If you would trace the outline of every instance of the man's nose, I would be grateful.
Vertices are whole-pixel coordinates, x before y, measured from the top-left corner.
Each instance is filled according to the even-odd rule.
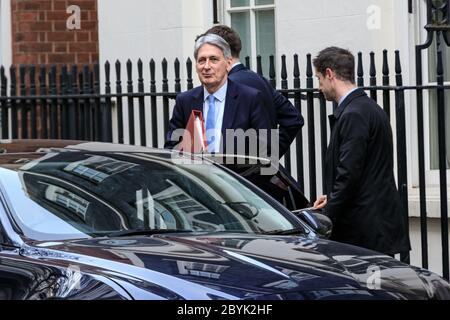
[[[204,68],[209,69],[210,67],[210,63],[209,59],[207,59],[204,65]]]

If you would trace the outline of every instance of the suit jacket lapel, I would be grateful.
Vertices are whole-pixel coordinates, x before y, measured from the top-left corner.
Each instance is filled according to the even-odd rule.
[[[228,84],[225,102],[224,112],[222,126],[222,134],[225,138],[225,129],[234,129],[234,120],[237,113],[238,102],[237,98],[238,94],[234,83],[228,80]]]
[[[334,112],[334,115],[336,119],[338,119],[347,105],[353,100],[358,97],[360,97],[366,95],[366,94],[363,89],[358,88],[351,93],[350,93],[338,107]]]
[[[202,112],[202,117],[203,115],[204,99],[203,88],[204,87],[200,86],[198,91],[193,95],[192,94],[192,99],[191,110],[197,110]],[[188,116],[189,119],[190,115],[190,113]]]

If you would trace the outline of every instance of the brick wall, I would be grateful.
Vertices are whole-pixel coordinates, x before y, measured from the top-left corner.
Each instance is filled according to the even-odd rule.
[[[80,65],[85,64],[92,64],[99,61],[98,30],[97,0],[11,0],[12,20],[12,30],[13,64],[70,64],[75,63]],[[70,5],[78,5],[81,10],[81,28],[72,30],[67,29],[66,21],[72,14],[65,12]]]

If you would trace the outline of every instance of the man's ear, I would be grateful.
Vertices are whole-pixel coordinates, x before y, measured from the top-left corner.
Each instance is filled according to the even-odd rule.
[[[232,63],[233,59],[231,58],[226,58],[227,66],[226,68],[227,70],[228,73],[230,71],[232,67]]]
[[[330,68],[326,68],[324,76],[329,79],[333,79],[335,76],[335,75],[334,71]]]

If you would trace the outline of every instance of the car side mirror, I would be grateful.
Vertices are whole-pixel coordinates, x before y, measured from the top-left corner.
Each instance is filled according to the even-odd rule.
[[[315,232],[321,236],[328,238],[330,237],[332,230],[332,222],[330,218],[323,214],[321,209],[306,208],[292,211],[297,217],[311,227]]]

